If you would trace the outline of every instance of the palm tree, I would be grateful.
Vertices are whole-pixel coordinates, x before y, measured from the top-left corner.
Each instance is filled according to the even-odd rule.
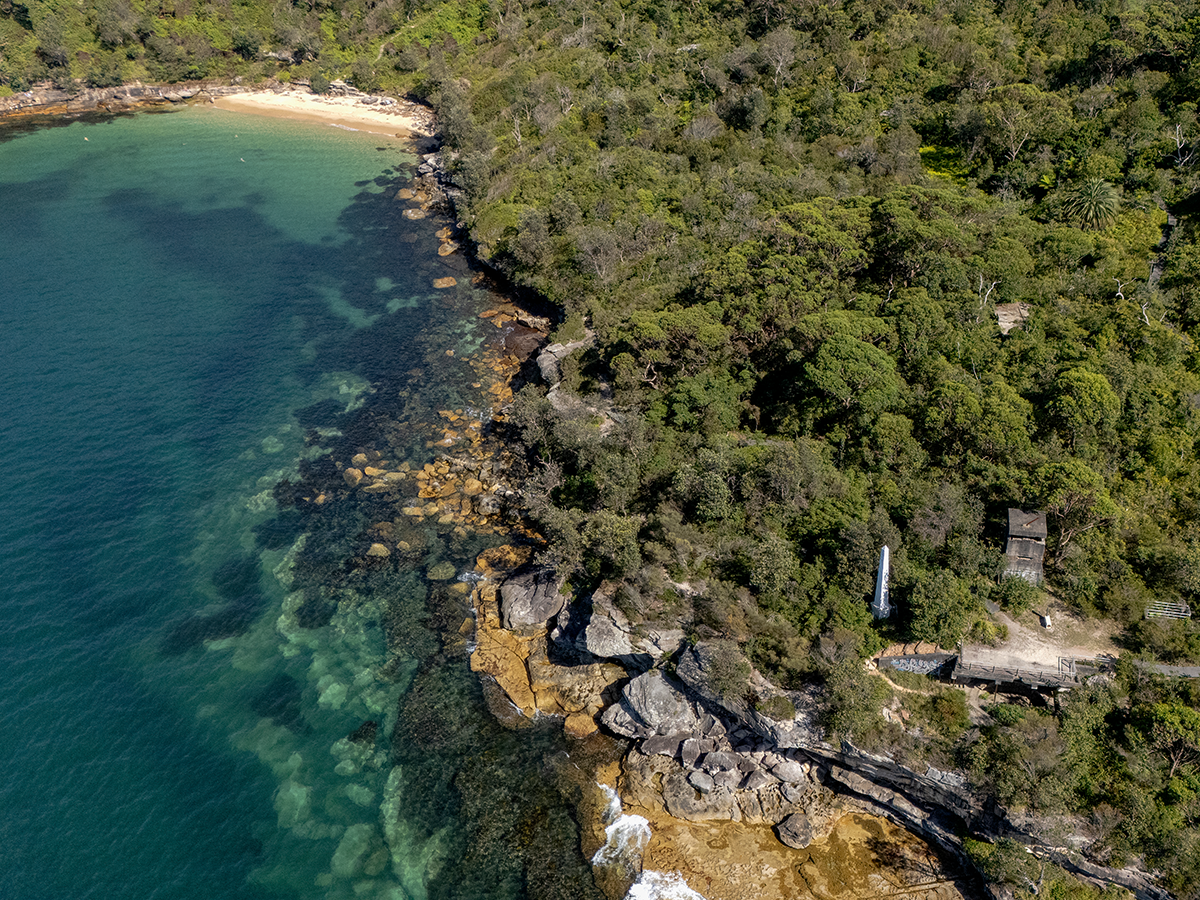
[[[1074,188],[1068,195],[1063,209],[1069,217],[1079,220],[1084,229],[1100,229],[1110,224],[1115,219],[1120,207],[1120,198],[1116,188],[1103,178],[1096,177],[1087,179]]]

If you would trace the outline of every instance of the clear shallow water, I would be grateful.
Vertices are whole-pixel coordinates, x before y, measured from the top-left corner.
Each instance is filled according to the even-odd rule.
[[[405,436],[404,423],[440,407],[478,403],[464,358],[485,339],[477,314],[490,299],[479,291],[433,292],[430,280],[462,262],[438,259],[431,221],[407,222],[393,198],[414,160],[400,146],[368,135],[203,109],[30,130],[0,143],[0,662],[6,688],[0,695],[0,895],[6,898],[475,897],[589,897],[595,894],[555,772],[564,757],[551,728],[507,733],[487,716],[464,656],[443,645],[441,626],[463,615],[463,598],[427,584],[421,573],[435,559],[465,567],[489,540],[426,534],[427,558],[360,571],[344,564],[372,511],[344,504],[313,517],[277,508],[272,491],[281,479],[322,472],[330,456],[385,429],[416,466],[431,458],[420,435]],[[407,390],[403,418],[382,399]]]

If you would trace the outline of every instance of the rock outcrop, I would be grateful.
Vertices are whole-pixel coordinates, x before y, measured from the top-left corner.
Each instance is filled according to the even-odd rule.
[[[679,687],[656,670],[636,677],[625,686],[620,702],[608,708],[603,715],[603,723],[616,733],[632,738],[646,738],[658,735],[688,734],[697,726],[699,721],[691,705]]]
[[[546,621],[539,616],[553,617],[550,608],[566,600],[557,593],[560,582],[551,572],[526,565],[530,551],[505,545],[480,553],[476,567],[478,575],[472,595],[476,611],[475,648],[470,660],[471,669],[491,677],[509,703],[508,707],[491,691],[485,691],[490,706],[502,722],[514,727],[526,724],[538,714],[564,716],[566,731],[574,737],[584,737],[597,731],[596,717],[602,707],[614,699],[613,686],[626,676],[622,666],[601,662],[567,667],[550,660]],[[502,620],[502,607],[506,607],[505,587],[514,605],[509,610],[524,610],[524,626],[509,628]],[[540,591],[549,595],[541,604],[534,595]]]
[[[615,602],[614,595],[619,585],[605,581],[590,596],[574,601],[559,614],[549,636],[559,655],[587,662],[594,658],[612,660],[621,664],[632,674],[641,673],[677,652],[685,640],[684,632],[677,628],[634,627]]]
[[[592,346],[594,342],[594,335],[590,330],[586,330],[583,338],[565,343],[554,343],[542,348],[537,358],[537,365],[544,380],[552,387],[558,384],[561,379],[561,360],[577,350]]]
[[[692,822],[720,821],[724,820],[776,826],[792,816],[803,815],[809,824],[808,837],[810,841],[826,835],[845,809],[833,792],[819,782],[814,772],[797,784],[782,783],[768,776],[755,779],[741,771],[742,758],[735,759],[730,769],[725,759],[716,767],[717,774],[691,769],[676,758],[645,754],[644,747],[627,755],[622,767],[622,793],[633,805],[652,810],[660,809],[679,819]]]
[[[632,656],[634,652],[627,621],[618,613],[619,619],[607,610],[594,608],[582,637],[583,648],[589,653],[599,658],[620,659]]]
[[[549,569],[531,567],[515,573],[506,580],[501,588],[501,611],[504,627],[508,629],[519,629],[544,625],[565,607],[566,599],[559,591],[564,579]]]

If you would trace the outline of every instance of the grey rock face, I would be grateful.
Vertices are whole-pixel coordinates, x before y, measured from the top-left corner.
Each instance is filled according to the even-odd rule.
[[[732,790],[736,790],[740,785],[743,777],[741,772],[734,770],[717,771],[712,777],[715,783],[719,786],[726,787]]]
[[[612,658],[633,655],[634,649],[627,633],[618,626],[611,617],[595,609],[583,635],[584,646],[589,653],[600,658]]]
[[[639,642],[635,648],[657,659],[674,655],[685,642],[685,635],[683,629],[668,629],[648,628],[644,639]]]
[[[634,678],[624,689],[621,702],[607,709],[601,721],[612,730],[630,737],[643,737],[693,732],[697,723],[697,718],[685,696],[659,672],[651,671]]]
[[[771,773],[781,781],[785,782],[796,783],[803,782],[806,778],[806,769],[804,765],[790,760],[784,760],[771,767]]]
[[[555,385],[561,380],[561,360],[576,350],[591,345],[594,340],[594,335],[588,330],[583,339],[570,342],[565,344],[559,343],[550,344],[542,349],[537,359],[538,368],[544,380],[551,385]]]
[[[660,755],[674,758],[679,756],[681,747],[687,736],[683,734],[661,736],[657,735],[646,738],[640,745],[641,752],[648,755]]]
[[[681,770],[674,770],[664,780],[662,792],[667,811],[673,816],[690,821],[728,820],[741,821],[742,815],[734,793],[728,786],[715,785],[707,794],[700,794]]]
[[[785,801],[791,803],[799,803],[803,802],[806,796],[806,791],[804,787],[799,784],[786,783],[782,785],[781,793]]]
[[[710,772],[729,771],[737,771],[739,767],[740,758],[732,753],[720,751],[715,751],[706,754],[703,760],[702,765],[704,769]]]
[[[715,785],[713,777],[703,772],[696,771],[691,773],[688,777],[688,782],[703,794],[706,794],[712,791]]]
[[[542,349],[537,358],[537,365],[544,381],[551,385],[556,384],[561,380],[561,374],[559,360],[553,349],[562,345],[554,344]]]
[[[775,783],[774,779],[769,775],[760,771],[752,772],[746,779],[745,784],[745,789],[751,791],[757,791],[771,784]]]
[[[645,738],[654,734],[635,716],[623,700],[605,709],[600,720],[610,731],[623,736],[633,738]]]
[[[516,573],[501,585],[501,609],[504,627],[508,629],[524,628],[543,624],[562,610],[567,598],[559,593],[560,580],[554,571],[549,569],[526,569]]]
[[[684,741],[681,750],[681,759],[684,765],[689,768],[693,768],[701,756],[716,749],[716,742],[710,739],[702,739],[690,738]]]
[[[721,721],[715,717],[710,713],[705,713],[702,718],[700,724],[700,731],[707,737],[714,738],[724,736],[726,732],[725,728]]]

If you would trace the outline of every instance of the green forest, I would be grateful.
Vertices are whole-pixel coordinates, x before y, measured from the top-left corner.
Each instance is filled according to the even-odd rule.
[[[321,0],[304,4],[261,0],[0,0],[0,96],[49,80],[66,91],[138,80],[299,81],[320,92],[340,78],[362,90],[409,95],[435,108],[476,254],[509,280],[561,308],[560,342],[594,334],[594,344],[565,358],[555,402],[535,384],[521,391],[508,419],[528,451],[527,511],[549,540],[547,555],[581,595],[608,579],[631,621],[684,623],[695,637],[726,641],[785,688],[824,683],[831,733],[967,769],[1000,804],[1035,815],[1081,814],[1104,864],[1143,860],[1178,897],[1200,898],[1200,691],[1194,682],[1148,675],[1128,659],[1200,664],[1198,621],[1145,619],[1148,602],[1200,600],[1200,224],[1200,4],[1186,0],[1012,0],[990,3],[877,0],[450,0]],[[878,714],[888,686],[863,674],[860,660],[892,641],[995,642],[1004,636],[988,604],[1017,613],[1044,605],[1042,590],[1001,576],[1007,508],[1047,512],[1046,590],[1084,617],[1113,624],[1126,659],[1112,682],[1077,692],[1054,710],[997,704],[991,726],[970,729],[959,700],[934,692],[923,715],[934,741],[912,740]],[[894,616],[880,626],[866,609],[881,545],[892,547]],[[1035,892],[1021,858],[989,847],[979,865],[1023,894]],[[1083,887],[1058,885],[1056,896],[1090,896]]]

